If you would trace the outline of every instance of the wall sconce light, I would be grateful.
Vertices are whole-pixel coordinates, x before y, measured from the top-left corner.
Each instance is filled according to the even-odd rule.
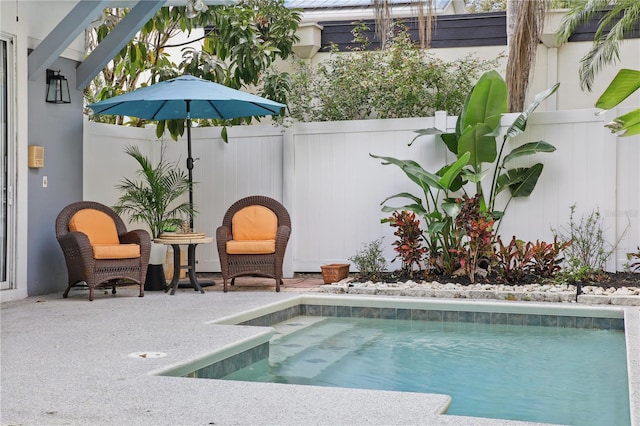
[[[64,76],[60,75],[60,71],[55,71],[48,69],[46,71],[46,79],[47,85],[46,102],[59,104],[64,103],[71,103],[70,98],[70,94],[68,82]]]

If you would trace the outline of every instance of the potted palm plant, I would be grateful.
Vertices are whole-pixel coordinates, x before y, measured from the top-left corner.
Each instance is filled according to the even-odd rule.
[[[164,144],[161,150],[159,162],[155,165],[143,154],[137,146],[129,146],[125,148],[125,153],[135,159],[140,167],[137,180],[126,178],[116,187],[121,193],[116,205],[112,206],[117,214],[128,214],[130,222],[140,222],[146,224],[151,232],[153,238],[158,238],[163,231],[174,231],[180,227],[184,217],[189,217],[195,212],[189,202],[182,197],[187,194],[192,184],[189,180],[187,174],[178,168],[176,163],[167,162],[164,158]],[[155,244],[152,251],[145,290],[165,290],[166,284],[162,267],[166,252],[166,246],[159,244]],[[153,265],[160,265],[159,269]]]

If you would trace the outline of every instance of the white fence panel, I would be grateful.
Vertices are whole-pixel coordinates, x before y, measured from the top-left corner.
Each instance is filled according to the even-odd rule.
[[[154,161],[158,161],[152,150],[152,146],[149,142],[151,133],[150,129],[125,127],[86,121],[84,127],[83,162],[83,199],[89,201],[97,201],[110,206],[115,204],[120,195],[115,186],[126,177],[134,178],[139,164],[124,152],[125,147],[131,145],[138,145],[142,152]]]
[[[632,143],[637,147],[639,138],[616,138],[603,126],[611,117],[596,116],[593,110],[578,110],[537,113],[531,117],[526,135],[519,139],[523,142],[544,140],[554,145],[557,149],[554,153],[537,155],[530,160],[544,163],[544,170],[537,187],[529,199],[519,199],[512,202],[499,231],[505,241],[513,235],[526,241],[539,239],[549,241],[553,239],[553,229],[567,232],[571,205],[576,205],[574,219],[578,223],[592,213],[599,211],[606,241],[613,245],[618,243],[616,253],[611,257],[606,267],[610,270],[622,270],[626,261],[626,253],[632,251],[639,240],[639,224],[627,207],[619,206],[617,193],[620,181],[628,178],[620,171],[619,147]],[[626,150],[630,156],[622,161],[626,165],[639,163],[638,151]],[[640,187],[636,185],[634,190],[636,195]],[[623,239],[625,228],[627,232]]]
[[[237,126],[228,129],[228,145],[220,137],[220,127],[205,127],[192,129],[192,157],[196,159],[193,170],[194,188],[194,204],[198,212],[194,222],[194,229],[214,236],[228,207],[237,200],[248,195],[259,194],[282,200],[283,146],[282,129],[267,125],[257,126]],[[115,187],[124,177],[135,178],[138,167],[137,163],[123,152],[125,145],[136,145],[155,163],[159,158],[162,144],[155,139],[155,127],[135,128],[85,122],[84,161],[84,199],[98,201],[108,205],[114,205],[119,195]],[[201,245],[196,252],[200,271],[220,271],[216,244]],[[186,134],[176,142],[167,137],[165,159],[177,162],[186,173],[187,143]],[[137,228],[144,224],[135,224]]]
[[[395,165],[384,166],[368,154],[415,160],[431,173],[455,159],[433,136],[422,137],[409,147],[417,129],[435,127],[452,131],[456,119],[439,114],[434,118],[353,121],[322,123],[299,123],[285,130],[269,125],[229,127],[229,144],[219,138],[219,128],[193,128],[193,157],[198,159],[193,170],[195,182],[194,200],[199,212],[194,227],[213,236],[229,204],[250,194],[263,194],[282,201],[292,216],[292,236],[285,260],[285,273],[319,271],[322,264],[348,261],[364,244],[383,237],[386,260],[392,260],[393,228],[379,221],[390,214],[382,213],[380,202],[401,191],[421,195],[421,190]],[[575,220],[599,209],[604,224],[605,238],[610,243],[620,242],[607,268],[623,270],[627,252],[637,251],[640,239],[640,137],[616,138],[603,125],[626,110],[613,111],[603,116],[596,116],[593,109],[536,113],[530,119],[526,134],[508,143],[504,153],[525,142],[543,140],[556,146],[556,152],[519,159],[521,165],[544,164],[544,170],[532,197],[512,200],[499,231],[506,243],[514,235],[523,240],[553,240],[552,229],[567,228],[571,204],[576,206]],[[155,161],[160,153],[153,128],[139,129],[86,123],[84,197],[113,205],[118,195],[114,187],[124,176],[133,176],[137,167],[122,151],[125,144],[138,143]],[[198,248],[199,271],[219,271],[217,252],[214,244]],[[167,158],[184,164],[186,145],[183,137],[178,143],[168,142]],[[388,205],[403,205],[405,200],[389,200]],[[391,270],[400,266],[392,263]]]
[[[251,195],[260,194],[282,201],[283,193],[283,142],[282,129],[272,126],[262,125],[260,126],[238,126],[228,128],[228,144],[221,139],[219,128],[206,127],[193,129],[192,135],[193,149],[193,157],[198,159],[194,165],[193,174],[196,185],[194,189],[194,204],[198,211],[194,225],[195,230],[214,236],[216,229],[222,222],[223,217],[229,206],[239,199]],[[197,248],[198,269],[202,271],[220,271],[219,259],[215,243]]]
[[[390,214],[382,212],[380,203],[389,196],[401,192],[412,192],[420,195],[420,189],[406,178],[403,172],[395,166],[383,166],[380,159],[371,158],[369,154],[407,159],[427,158],[440,162],[444,154],[444,146],[432,143],[417,143],[409,148],[408,144],[415,135],[412,130],[434,126],[434,118],[404,120],[376,120],[345,122],[296,124],[293,129],[295,175],[293,191],[295,227],[294,271],[315,271],[322,264],[346,261],[366,244],[383,236],[387,259],[393,259],[391,244],[393,235],[392,228],[387,224],[381,224],[380,220]],[[405,200],[390,201],[396,205],[403,205]]]

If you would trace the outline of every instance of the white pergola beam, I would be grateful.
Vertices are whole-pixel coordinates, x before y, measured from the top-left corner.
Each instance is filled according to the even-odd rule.
[[[28,77],[30,81],[34,81],[43,75],[45,71],[60,55],[84,30],[108,5],[109,1],[79,1],[76,5],[47,36],[28,56]]]
[[[138,3],[91,53],[78,67],[76,71],[76,89],[81,90],[88,85],[91,81],[115,56],[154,15],[166,2],[166,0],[160,0],[152,1],[146,0]]]

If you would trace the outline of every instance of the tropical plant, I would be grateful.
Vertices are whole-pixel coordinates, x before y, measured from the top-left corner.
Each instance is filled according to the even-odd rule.
[[[459,257],[461,267],[465,272],[472,283],[475,282],[476,273],[486,275],[489,268],[494,259],[494,237],[493,226],[495,221],[489,214],[481,211],[479,193],[470,198],[465,193],[462,198],[456,201],[462,205],[459,213],[454,219],[456,231],[460,233],[462,242],[462,247],[457,250]]]
[[[428,172],[413,160],[399,160],[392,157],[387,157],[370,154],[373,158],[381,159],[384,165],[392,164],[397,166],[415,183],[423,190],[422,197],[404,192],[393,195],[382,201],[382,212],[392,212],[398,210],[405,210],[417,213],[424,219],[428,238],[426,242],[428,251],[430,255],[430,268],[436,273],[445,273],[450,274],[459,267],[459,262],[456,254],[460,246],[460,237],[454,228],[453,219],[459,213],[461,206],[451,194],[461,188],[462,182],[460,175],[462,168],[468,163],[471,153],[464,153],[455,163],[445,166],[435,173]],[[388,201],[395,198],[408,199],[411,203],[398,207],[384,205]],[[383,219],[383,223],[387,220]]]
[[[532,253],[531,263],[528,268],[534,276],[545,278],[553,278],[562,268],[561,264],[564,262],[563,253],[572,245],[572,241],[558,241],[557,236],[552,243],[536,240],[536,243],[530,243],[530,250]]]
[[[394,231],[394,235],[399,238],[393,242],[394,250],[397,254],[392,262],[396,259],[400,259],[402,263],[402,270],[406,275],[410,276],[415,272],[414,264],[419,272],[422,268],[422,263],[423,259],[427,253],[427,248],[422,246],[423,236],[419,224],[420,224],[414,212],[404,211],[395,211],[387,220],[391,227],[398,228]]]
[[[528,197],[534,189],[544,166],[540,162],[529,167],[506,168],[512,160],[542,152],[552,152],[556,149],[545,141],[530,142],[515,148],[503,156],[508,139],[524,132],[529,117],[541,102],[558,89],[558,84],[536,96],[534,101],[525,112],[519,114],[504,134],[499,151],[496,140],[500,133],[501,116],[506,110],[506,84],[497,72],[491,71],[484,74],[467,97],[462,112],[458,118],[455,133],[444,133],[436,128],[415,131],[419,134],[414,140],[425,135],[439,135],[449,150],[457,156],[457,160],[434,173],[428,172],[413,160],[402,160],[370,154],[373,158],[383,159],[383,164],[392,164],[400,167],[407,176],[423,190],[423,198],[409,193],[401,193],[390,196],[382,202],[384,211],[406,210],[415,212],[424,218],[428,237],[427,244],[434,269],[450,273],[456,269],[459,263],[459,254],[463,251],[461,236],[455,230],[454,220],[461,210],[461,203],[457,202],[454,193],[461,190],[466,194],[468,189],[463,185],[468,183],[475,187],[475,193],[478,197],[480,210],[484,217],[497,222],[496,233],[501,219],[513,197]],[[489,191],[485,193],[481,182],[487,171],[484,164],[495,164]],[[506,189],[510,194],[502,210],[496,210],[496,197]],[[410,199],[410,204],[402,206],[385,206],[385,202],[395,198]]]
[[[506,112],[507,90],[505,82],[497,72],[491,70],[482,76],[467,98],[462,112],[458,117],[455,133],[444,133],[436,128],[419,130],[417,138],[424,135],[439,135],[449,150],[459,158],[469,153],[468,166],[464,168],[461,175],[465,182],[475,184],[475,193],[479,194],[481,211],[488,213],[497,221],[501,219],[512,199],[518,197],[527,197],[532,193],[543,170],[543,164],[537,163],[528,167],[508,168],[509,164],[515,159],[539,153],[547,153],[555,151],[555,147],[544,141],[529,142],[515,148],[505,155],[504,151],[510,138],[515,137],[525,132],[528,119],[541,102],[557,90],[559,83],[535,96],[534,100],[524,112],[520,113],[506,131],[499,146],[497,140],[501,132],[500,126],[502,115]],[[488,192],[483,188],[482,180],[488,171],[484,165],[494,165],[491,181]],[[506,189],[510,195],[501,211],[496,209],[497,198]]]
[[[500,236],[497,237],[496,264],[498,273],[508,282],[512,283],[522,281],[527,274],[527,269],[532,261],[533,254],[528,243],[517,239],[514,235],[507,247],[503,243]]]
[[[596,107],[606,110],[610,109],[616,106],[629,96],[640,88],[640,70],[621,69],[617,74],[607,88],[596,102]],[[617,117],[611,122],[605,125],[610,129],[612,133],[616,133],[620,136],[630,136],[640,134],[640,107],[624,115]]]
[[[507,282],[521,282],[528,275],[540,278],[551,278],[555,277],[562,271],[566,279],[570,274],[563,271],[562,264],[564,261],[563,255],[573,242],[569,241],[558,241],[557,235],[554,239],[553,244],[538,240],[534,243],[517,240],[514,235],[508,246],[504,245],[500,237],[497,238],[496,262],[497,270]],[[568,281],[575,281],[576,270],[574,270],[573,277]]]
[[[598,28],[595,33],[592,46],[583,57],[580,62],[579,75],[581,89],[591,92],[596,75],[609,65],[614,64],[620,59],[620,47],[626,36],[638,30],[640,13],[640,3],[636,0],[583,0],[573,2],[570,10],[562,20],[556,34],[558,41],[562,43],[566,42],[578,26],[598,18]]]
[[[124,152],[137,161],[140,167],[138,173],[139,179],[126,178],[115,187],[123,193],[119,198],[117,204],[112,207],[117,214],[127,213],[131,221],[145,223],[151,231],[153,238],[157,238],[163,231],[177,227],[181,225],[185,217],[192,215],[196,212],[188,201],[181,201],[182,197],[188,192],[192,185],[185,173],[177,167],[177,164],[167,162],[163,159],[164,145],[162,149],[159,162],[154,166],[151,162],[140,150],[138,146],[127,146]]]

